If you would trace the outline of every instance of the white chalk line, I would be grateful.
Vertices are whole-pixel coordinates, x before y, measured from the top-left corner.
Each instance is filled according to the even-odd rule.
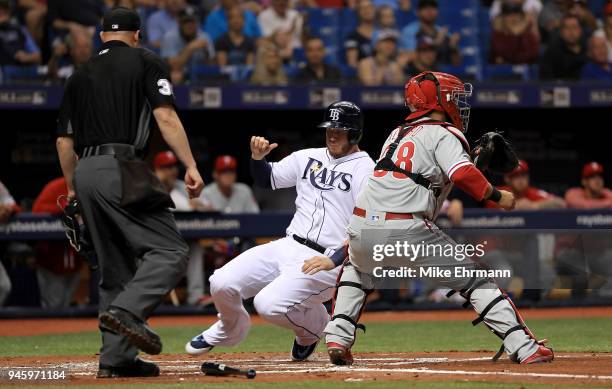
[[[331,365],[323,366],[312,366],[306,367],[302,364],[290,365],[294,363],[284,359],[265,360],[255,359],[224,359],[223,363],[251,364],[251,368],[264,368],[275,363],[284,363],[282,370],[257,370],[260,375],[320,373],[349,373],[353,372],[368,373],[389,373],[447,375],[496,376],[547,378],[587,379],[605,381],[612,381],[612,376],[602,375],[551,373],[518,372],[498,371],[477,371],[433,369],[427,367],[407,368],[361,367],[357,366],[347,367],[339,367]],[[479,361],[491,360],[489,357],[459,358],[361,358],[356,360],[356,364],[387,361],[386,365],[427,364],[434,365],[444,363]],[[164,375],[177,376],[201,376],[199,369],[201,362],[192,359],[188,360],[175,360],[155,361],[162,367]],[[74,362],[47,366],[51,368],[67,368],[72,376],[94,376],[97,366],[97,362]],[[559,355],[555,358],[572,358],[572,355]],[[323,362],[327,359],[317,358],[310,362]],[[14,368],[27,368],[27,366],[10,366]],[[72,371],[82,369],[87,371]],[[0,369],[8,368],[0,366]]]

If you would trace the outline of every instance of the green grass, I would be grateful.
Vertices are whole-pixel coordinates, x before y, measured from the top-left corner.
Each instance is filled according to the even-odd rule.
[[[367,335],[358,331],[358,340],[354,349],[357,352],[370,352],[461,351],[486,350],[496,351],[500,344],[498,338],[492,335],[482,324],[474,328],[469,321],[448,321],[428,322],[374,323],[367,325]],[[576,319],[542,319],[529,321],[530,328],[540,337],[549,339],[556,351],[575,352],[612,352],[612,337],[604,336],[612,326],[612,318],[592,318]],[[97,332],[87,332],[74,334],[9,337],[0,337],[0,357],[54,355],[92,355],[98,350],[100,340]],[[292,341],[291,332],[272,325],[258,325],[253,327],[247,339],[239,347],[219,349],[228,352],[289,352]],[[164,342],[164,353],[182,353],[185,342],[197,333],[201,332],[202,328],[188,326],[157,329]]]
[[[474,328],[469,321],[442,321],[438,322],[424,321],[425,322],[375,323],[367,325],[367,335],[359,332],[358,341],[353,349],[357,352],[372,352],[465,351],[484,350],[497,351],[500,344],[498,339],[481,325]],[[557,352],[612,352],[612,337],[604,336],[612,326],[612,318],[574,318],[570,319],[541,319],[529,321],[530,327],[538,336],[548,338]],[[0,337],[0,357],[58,355],[94,355],[99,347],[99,335],[95,331],[75,334],[9,337]],[[460,381],[371,381],[355,382],[305,381],[291,383],[292,389],[347,388],[418,388],[448,389],[487,388],[544,388],[550,386],[519,383],[468,382]],[[218,348],[219,352],[289,352],[292,340],[291,332],[272,325],[258,325],[253,327],[246,341],[236,348]],[[234,382],[230,385],[226,384],[192,383],[177,384],[115,385],[68,386],[72,388],[141,388],[145,389],[178,388],[228,388],[249,389],[286,388],[288,384],[255,382]],[[182,353],[185,342],[203,329],[198,327],[157,328],[164,342],[164,353]],[[578,388],[581,386],[554,386],[558,388]],[[34,389],[42,386],[29,386]],[[55,386],[62,389],[67,386]],[[21,389],[29,388],[19,385]]]
[[[304,381],[300,382],[291,382],[291,389],[318,389],[325,388],[342,389],[349,388],[353,389],[361,387],[367,382],[367,388],[393,389],[406,388],[449,389],[470,389],[474,388],[478,389],[482,388],[491,389],[509,389],[528,388],[541,389],[550,388],[551,385],[535,384],[494,383],[488,382],[472,382],[450,381],[443,382],[401,381],[373,381],[351,382],[333,381],[335,382],[323,381]],[[205,388],[208,389],[228,389],[228,384],[195,383],[193,384],[146,384],[112,385],[101,385],[79,386],[75,385],[63,386],[44,386],[44,388],[61,388],[78,389],[82,388],[93,389],[143,388],[158,389],[164,388],[197,389]],[[267,389],[286,388],[288,383],[249,382],[241,383],[233,382],[230,387],[241,389]],[[555,389],[571,389],[584,388],[584,386],[575,386],[555,385]],[[18,386],[19,389],[40,389],[42,386]],[[0,388],[15,388],[15,386],[0,386]]]

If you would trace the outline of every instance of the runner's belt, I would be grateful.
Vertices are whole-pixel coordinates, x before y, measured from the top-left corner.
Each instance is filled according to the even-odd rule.
[[[294,233],[293,238],[293,239],[299,243],[308,247],[324,255],[327,249],[324,247],[315,242],[305,238],[303,238],[295,234]]]

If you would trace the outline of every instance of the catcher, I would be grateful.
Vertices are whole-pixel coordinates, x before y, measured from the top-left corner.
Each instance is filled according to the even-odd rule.
[[[456,248],[457,244],[433,223],[453,184],[479,201],[492,200],[508,211],[514,208],[515,200],[512,193],[494,188],[472,162],[468,143],[464,135],[468,124],[470,109],[467,99],[471,96],[472,86],[461,82],[457,77],[445,73],[425,72],[410,79],[405,88],[405,101],[411,112],[404,123],[391,132],[382,149],[381,157],[358,198],[347,230],[349,238],[348,253],[339,281],[331,320],[324,331],[329,355],[332,363],[338,365],[349,365],[353,363],[351,352],[359,320],[368,292],[372,290],[379,275],[374,268],[380,264],[373,261],[372,250],[375,245],[402,241],[412,245],[451,245]],[[397,268],[409,264],[414,267],[435,267],[451,275],[435,278],[440,285],[459,292],[470,303],[478,315],[473,324],[483,323],[504,342],[494,359],[498,359],[505,350],[511,360],[524,364],[553,361],[554,355],[552,350],[536,339],[526,326],[511,300],[490,278],[456,276],[458,265],[468,270],[477,268],[476,263],[469,260],[458,262],[454,257],[430,256],[422,252],[410,263],[398,253],[389,255],[383,264]],[[503,170],[516,166],[516,157],[502,137],[498,135],[487,134],[477,149],[477,161],[482,169]],[[330,257],[314,257],[304,262],[303,273],[312,274],[338,266],[345,261],[346,252]]]

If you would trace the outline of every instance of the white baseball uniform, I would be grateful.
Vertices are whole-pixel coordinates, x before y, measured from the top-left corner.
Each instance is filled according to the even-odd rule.
[[[271,163],[270,183],[273,189],[297,187],[296,212],[288,228],[286,237],[253,248],[243,253],[215,272],[210,279],[211,293],[218,311],[218,321],[202,334],[208,344],[216,346],[234,346],[244,339],[250,327],[249,316],[241,301],[255,296],[254,305],[260,316],[273,323],[294,330],[298,344],[309,345],[318,340],[329,319],[323,303],[332,298],[339,269],[328,272],[320,272],[313,276],[302,274],[301,268],[305,260],[321,253],[294,240],[293,235],[315,242],[327,249],[325,253],[329,255],[336,249],[342,247],[346,237],[346,229],[360,189],[374,168],[374,163],[367,153],[362,151],[336,159],[331,156],[326,147],[297,151],[276,163]]]

